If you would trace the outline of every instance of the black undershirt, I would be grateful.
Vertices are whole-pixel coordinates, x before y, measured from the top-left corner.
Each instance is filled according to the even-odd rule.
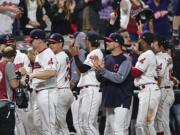
[[[76,55],[75,57],[74,55],[75,62],[80,72],[80,73],[84,73],[88,71],[88,70],[92,68],[88,65],[84,64],[83,64],[81,60],[80,60],[78,55]]]

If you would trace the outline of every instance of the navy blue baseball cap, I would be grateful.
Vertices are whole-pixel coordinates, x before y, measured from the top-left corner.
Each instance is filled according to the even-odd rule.
[[[116,33],[112,33],[108,36],[110,37],[105,37],[104,40],[105,38],[105,42],[116,42],[120,44],[120,45],[124,45],[124,41],[123,37],[119,34],[115,32]]]
[[[0,44],[6,44],[5,35],[0,35]]]
[[[58,33],[53,33],[53,35],[52,33],[48,39],[48,42],[49,44],[54,43],[64,43],[64,39],[62,35]]]
[[[140,38],[144,40],[148,45],[152,45],[151,44],[154,40],[154,34],[150,32],[144,32],[141,36]]]
[[[46,34],[45,31],[44,31],[40,29],[35,29],[30,32],[30,37],[33,39],[31,40],[36,39],[45,39],[46,38]]]
[[[88,32],[86,34],[86,40],[88,40],[94,42],[100,42],[98,41],[102,39],[96,32],[92,31]]]

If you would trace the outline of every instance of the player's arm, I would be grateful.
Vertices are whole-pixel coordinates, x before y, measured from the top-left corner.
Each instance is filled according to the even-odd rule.
[[[76,64],[78,69],[80,72],[80,73],[84,73],[91,69],[91,66],[84,64],[83,64],[81,60],[80,60],[78,55],[75,55],[74,58]]]
[[[129,74],[131,70],[132,65],[131,61],[127,59],[127,60],[124,61],[121,65],[118,70],[118,72],[112,72],[104,68],[99,70],[99,72],[98,70],[99,74],[103,75],[101,76],[115,83],[121,83],[126,79]]]
[[[144,73],[142,71],[135,67],[132,67],[131,71],[131,75],[135,78],[141,77],[140,76]]]
[[[154,27],[153,20],[152,18],[149,22],[149,29],[151,33],[154,33]]]
[[[42,79],[43,80],[57,76],[56,75],[56,71],[54,70],[45,70],[45,71],[37,73],[33,73],[30,75],[30,79],[36,78],[37,79]]]
[[[4,6],[0,5],[0,13],[2,13],[10,10],[9,9],[7,6]]]
[[[16,79],[15,68],[13,63],[7,63],[5,71],[6,73],[7,79],[9,80],[10,86],[14,89],[18,87],[20,83],[20,81]]]
[[[6,5],[7,6],[1,5],[0,6],[0,13],[3,13],[9,11],[15,13],[16,13],[20,10],[18,8],[14,6],[10,6]]]

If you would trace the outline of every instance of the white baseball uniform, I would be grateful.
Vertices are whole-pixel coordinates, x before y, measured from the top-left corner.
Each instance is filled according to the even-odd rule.
[[[173,67],[172,62],[172,58],[168,55],[170,54],[159,52],[161,53],[156,54],[157,61],[158,65],[157,67],[158,75],[160,76],[161,80],[160,84],[161,94],[161,98],[158,109],[156,117],[156,122],[155,124],[157,132],[164,132],[164,135],[171,135],[169,123],[169,115],[170,109],[172,105],[174,102],[174,96],[173,85],[170,79],[172,68]]]
[[[0,35],[5,34],[7,34],[12,33],[13,25],[12,25],[14,22],[16,14],[12,12],[7,11],[7,12],[0,13],[1,22],[0,25]],[[9,3],[15,4],[18,5],[20,1],[21,0],[0,0],[0,4],[1,6],[4,2]]]
[[[16,119],[15,134],[18,135],[29,135],[29,128],[30,122],[31,124],[31,125],[33,124],[29,121],[26,119],[29,117],[29,113],[27,113],[31,110],[30,109],[26,110],[26,111],[22,109],[16,108],[16,115],[15,113]],[[30,68],[29,66],[30,62],[26,54],[22,53],[18,50],[16,50],[17,53],[15,57],[14,62],[16,70],[17,70],[22,67],[26,69],[27,73],[30,73]]]
[[[33,86],[35,91],[36,91],[36,99],[37,105],[34,111],[36,115],[37,110],[38,111],[40,112],[40,116],[41,120],[39,121],[35,121],[40,119],[39,118],[39,117],[35,115],[33,116],[34,118],[34,125],[37,126],[37,130],[41,132],[38,134],[49,135],[55,135],[57,134],[56,125],[55,127],[56,117],[56,113],[55,109],[56,103],[57,78],[55,77],[50,77],[52,78],[44,79],[44,80],[33,78],[32,83]],[[40,73],[47,70],[51,70],[56,71],[57,67],[57,63],[55,54],[53,53],[51,49],[47,48],[38,54],[37,55],[35,60],[33,73]]]
[[[100,104],[101,104],[102,93],[100,92],[99,91],[99,87],[100,83],[99,82],[96,78],[96,74],[94,69],[92,68],[91,69],[84,73],[81,73],[79,82],[78,83],[77,87],[79,87],[81,88],[79,98],[79,115],[78,113],[79,119],[80,129],[81,135],[99,135],[99,131],[98,130],[94,125],[96,122],[98,114]],[[97,55],[99,59],[102,60],[103,58],[103,54],[101,50],[99,49],[95,49],[88,54],[85,61],[84,60],[84,64],[86,64],[92,67],[93,65],[92,60],[93,56]]]
[[[58,131],[59,135],[68,135],[70,134],[67,126],[66,120],[66,116],[69,109],[74,98],[72,92],[70,88],[70,61],[68,55],[63,51],[62,51],[57,54],[56,53],[57,63],[57,86],[58,88],[56,93],[57,95],[57,104],[56,111],[57,121]]]
[[[155,54],[150,50],[147,50],[147,51],[143,53],[140,55],[136,64],[135,67],[143,72],[141,76],[137,78],[135,78],[134,82],[135,86],[139,87],[141,89],[138,95],[139,101],[139,107],[137,119],[136,124],[136,134],[139,135],[145,135],[149,134],[152,135],[156,135],[156,132],[154,126],[154,121],[158,107],[158,105],[160,100],[160,96],[161,94],[159,88],[155,79],[156,76],[157,78],[157,74],[156,67],[157,67]]]

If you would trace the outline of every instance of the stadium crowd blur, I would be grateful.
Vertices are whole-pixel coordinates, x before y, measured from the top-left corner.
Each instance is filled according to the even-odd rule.
[[[105,36],[109,36],[110,33],[117,32],[123,36],[125,43],[125,48],[133,48],[136,52],[139,36],[145,31],[149,31],[155,34],[162,36],[168,43],[171,47],[174,64],[174,74],[180,81],[180,72],[179,74],[180,64],[176,61],[179,61],[180,59],[178,51],[178,47],[180,44],[180,0],[0,0],[0,54],[3,47],[4,41],[2,37],[7,34],[11,34],[16,37],[19,44],[17,47],[22,51],[28,51],[28,57],[32,53],[27,49],[32,47],[28,41],[30,32],[35,29],[41,29],[46,31],[47,36],[52,33],[57,33],[62,34],[65,40],[65,45],[63,46],[67,49],[71,41],[72,35],[77,32],[85,32],[94,31],[98,33],[103,37]],[[153,13],[153,17],[147,21],[143,23],[140,21],[138,22],[136,18],[139,12],[146,8],[150,9]],[[174,110],[180,110],[180,103],[174,107]],[[106,47],[102,41],[101,48],[106,50]]]

